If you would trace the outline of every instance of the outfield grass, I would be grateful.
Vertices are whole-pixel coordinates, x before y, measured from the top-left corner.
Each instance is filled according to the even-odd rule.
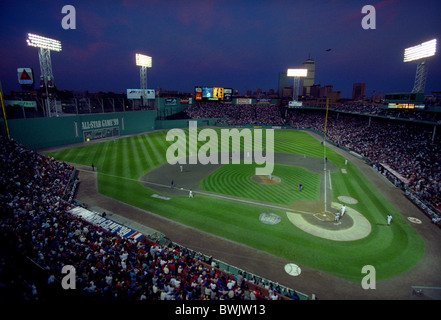
[[[327,147],[326,154],[329,161],[335,164],[339,170],[331,174],[334,202],[341,195],[350,196],[359,200],[358,204],[350,206],[364,215],[372,225],[372,233],[367,237],[360,240],[348,242],[333,241],[315,237],[295,227],[288,219],[284,211],[270,210],[281,217],[281,222],[275,225],[267,225],[259,221],[259,214],[269,211],[258,206],[198,195],[192,200],[186,195],[174,197],[170,202],[150,197],[154,191],[143,186],[139,181],[144,174],[166,162],[166,151],[171,142],[166,141],[166,131],[157,131],[149,133],[118,139],[116,143],[109,141],[59,151],[47,154],[61,160],[86,165],[94,164],[98,169],[98,188],[100,193],[121,201],[216,235],[289,259],[298,264],[305,265],[357,282],[364,278],[361,270],[364,265],[373,265],[376,269],[377,280],[388,278],[402,273],[415,266],[425,253],[425,243],[409,224],[354,165],[344,166],[345,159]],[[226,165],[202,181],[202,187],[207,190],[278,203],[286,203],[290,201],[284,194],[291,194],[291,188],[298,188],[297,180],[283,179],[283,184],[275,185],[259,185],[249,182],[252,165]],[[275,152],[298,154],[321,158],[325,157],[323,145],[307,133],[296,131],[280,131],[275,131]],[[306,169],[276,165],[274,175],[283,176]],[[395,217],[390,227],[386,226],[386,213],[390,213]],[[303,197],[317,198],[317,191],[310,194],[302,193]],[[340,168],[347,168],[347,174],[341,173]],[[284,189],[275,191],[277,187]]]

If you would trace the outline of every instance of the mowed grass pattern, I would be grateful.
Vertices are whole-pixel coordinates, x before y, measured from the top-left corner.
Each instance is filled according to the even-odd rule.
[[[272,175],[281,179],[280,183],[274,184],[259,184],[251,179],[255,174],[256,165],[238,164],[229,164],[223,166],[215,172],[210,175],[201,182],[203,190],[252,199],[268,202],[287,205],[299,199],[319,200],[320,192],[320,175],[310,172],[303,168],[276,164]],[[299,183],[307,187],[303,188],[302,192],[299,192]]]
[[[101,194],[179,222],[205,231],[291,260],[295,263],[309,266],[357,282],[361,281],[364,275],[360,271],[365,264],[373,265],[376,269],[377,280],[388,278],[410,270],[423,257],[425,250],[425,243],[412,227],[365,177],[352,163],[345,167],[343,157],[327,148],[307,133],[289,130],[277,130],[275,134],[275,152],[305,155],[324,159],[325,151],[329,161],[337,165],[338,171],[331,174],[334,202],[341,195],[352,196],[360,201],[357,205],[351,206],[365,216],[371,222],[372,232],[367,238],[350,242],[338,242],[315,237],[295,227],[288,219],[284,211],[270,210],[281,217],[281,222],[276,225],[263,224],[259,220],[259,215],[269,210],[255,205],[247,204],[195,194],[195,199],[189,199],[187,193],[167,201],[150,197],[155,191],[143,186],[139,180],[144,174],[166,162],[166,150],[173,142],[166,142],[167,131],[158,131],[119,139],[115,142],[109,141],[54,152],[49,154],[57,159],[90,166],[92,162],[98,169],[98,187]],[[224,193],[239,179],[233,176],[240,174],[244,184],[248,179],[252,166],[226,165],[218,173],[217,182],[214,175],[203,182],[204,187],[218,189]],[[247,198],[259,198],[259,200],[281,203],[289,203],[293,191],[299,186],[296,180],[286,184],[281,196],[271,191],[263,193],[259,190],[250,189]],[[280,170],[297,170],[292,167],[276,166],[273,174],[284,177]],[[392,225],[387,228],[385,219],[387,212],[395,216]],[[316,197],[317,192],[309,195],[306,191],[301,197]],[[348,170],[347,174],[341,174],[342,167]],[[206,142],[199,142],[199,147]],[[272,185],[263,187],[277,187]]]

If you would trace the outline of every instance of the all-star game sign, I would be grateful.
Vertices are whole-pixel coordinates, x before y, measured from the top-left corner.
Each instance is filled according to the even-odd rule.
[[[22,84],[29,85],[34,83],[33,76],[33,72],[31,68],[17,68],[17,71],[19,84]]]

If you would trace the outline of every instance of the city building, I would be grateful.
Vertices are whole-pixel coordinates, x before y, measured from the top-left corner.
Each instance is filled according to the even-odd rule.
[[[301,95],[308,97],[309,97],[311,93],[310,92],[311,88],[314,84],[315,78],[315,61],[309,58],[303,62],[303,68],[308,70],[307,75],[307,76],[301,79]]]
[[[326,85],[322,87],[320,84],[315,84],[311,86],[310,95],[304,102],[303,100],[303,106],[308,107],[326,107],[327,101],[328,99],[328,107],[332,107],[336,105],[340,99],[341,91],[333,91],[333,85]]]
[[[290,87],[290,85],[289,80],[291,79],[287,77],[287,73],[286,71],[284,72],[279,72],[278,92],[279,97],[284,97],[284,89]],[[292,95],[292,89],[291,90],[291,97]],[[292,88],[292,84],[291,86]]]
[[[291,99],[292,101],[293,91],[292,85],[291,87],[285,87],[282,89],[282,93],[281,97],[287,97]]]
[[[365,93],[366,83],[354,83],[353,86],[352,99],[355,100],[361,100],[365,98]]]
[[[327,85],[322,87],[320,84],[315,84],[310,87],[310,97],[313,98],[325,98],[329,95],[327,94],[333,91],[333,86],[331,85]]]

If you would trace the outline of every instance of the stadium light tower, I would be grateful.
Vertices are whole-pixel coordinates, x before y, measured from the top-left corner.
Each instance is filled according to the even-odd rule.
[[[289,77],[293,77],[294,79],[293,92],[293,106],[297,106],[301,104],[298,101],[298,93],[300,86],[300,78],[302,77],[306,77],[307,75],[308,69],[287,69],[287,76]]]
[[[148,89],[147,86],[147,68],[152,67],[152,57],[136,53],[136,65],[141,67],[140,72],[140,89]]]
[[[50,53],[52,51],[60,52],[62,49],[61,42],[57,40],[52,39],[29,33],[28,34],[27,42],[28,46],[39,48],[39,58],[41,74],[41,77],[44,84],[46,96],[46,115],[50,117],[58,114],[56,106],[56,99],[52,92],[54,87],[54,79],[52,69]]]
[[[415,80],[413,90],[412,88],[412,93],[424,93],[428,72],[428,58],[433,56],[436,54],[437,46],[437,39],[432,39],[432,40],[422,43],[416,46],[411,47],[404,50],[404,62],[410,62],[414,61],[418,62]]]
[[[137,53],[136,56],[136,65],[141,67],[140,70],[140,89],[148,89],[147,84],[147,68],[152,67],[152,57],[145,55]],[[143,106],[146,102],[146,97],[144,97],[143,102]]]

